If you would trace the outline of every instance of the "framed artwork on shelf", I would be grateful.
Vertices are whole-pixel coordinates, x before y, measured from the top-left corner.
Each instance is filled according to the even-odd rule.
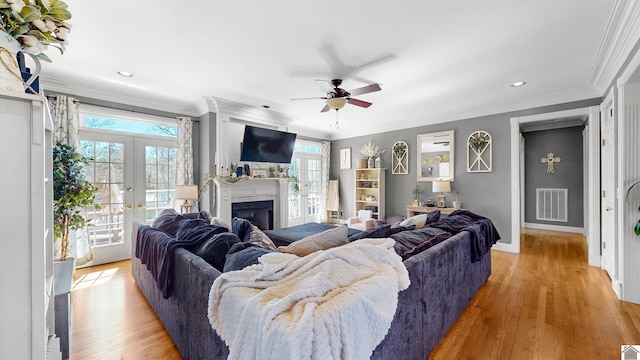
[[[351,169],[351,161],[352,163],[351,154],[351,148],[344,148],[340,149],[340,168],[341,170],[346,169]]]
[[[253,172],[253,176],[257,178],[263,178],[267,177],[267,170],[265,169],[254,169]]]

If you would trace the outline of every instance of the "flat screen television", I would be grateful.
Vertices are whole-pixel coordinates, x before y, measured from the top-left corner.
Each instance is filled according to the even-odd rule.
[[[245,127],[243,140],[240,161],[258,162],[279,163],[290,163],[296,139],[296,134],[246,125]]]

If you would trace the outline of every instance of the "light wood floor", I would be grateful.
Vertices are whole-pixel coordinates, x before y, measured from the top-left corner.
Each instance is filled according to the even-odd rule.
[[[583,236],[573,234],[533,230],[527,230],[523,236],[520,255],[492,250],[492,275],[453,327],[432,353],[429,359],[620,359],[620,345],[625,344],[640,344],[640,305],[619,301],[611,288],[611,282],[604,271],[587,265],[587,251]],[[179,353],[131,277],[129,260],[76,271],[73,301],[71,359],[181,359]]]

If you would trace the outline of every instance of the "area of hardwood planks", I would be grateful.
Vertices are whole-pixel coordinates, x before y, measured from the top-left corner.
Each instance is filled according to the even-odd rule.
[[[525,230],[522,238],[520,255],[492,250],[492,275],[428,359],[620,359],[620,345],[625,344],[640,344],[640,305],[619,301],[611,288],[611,282],[606,273],[598,268],[588,266],[586,244],[583,235],[537,230]],[[79,270],[75,273],[72,306],[72,337],[70,359],[181,359],[180,354],[151,308],[131,277],[129,260]]]

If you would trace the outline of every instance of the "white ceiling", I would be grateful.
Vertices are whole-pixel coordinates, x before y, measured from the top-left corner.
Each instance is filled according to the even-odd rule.
[[[83,0],[65,0],[73,16],[70,43],[64,55],[57,54],[54,48],[48,52],[54,63],[43,63],[43,83],[46,87],[110,101],[118,100],[135,105],[143,104],[143,99],[158,103],[157,108],[198,116],[196,106],[206,97],[215,97],[258,107],[269,104],[270,110],[295,117],[288,130],[321,138],[339,138],[454,119],[499,109],[509,110],[602,96],[588,81],[616,0],[548,0],[526,1],[503,0],[477,1],[468,0],[438,1],[411,0],[398,2],[354,0],[339,2],[286,0],[272,1],[247,0],[235,1],[194,0],[185,2],[140,0],[136,1],[112,0],[104,4]],[[313,79],[344,78],[342,87],[347,90],[378,82],[383,91],[356,97],[374,103],[369,109],[348,105],[340,111],[340,131],[328,125],[336,119],[336,112],[319,113],[324,104],[321,100],[290,101],[291,98],[321,96],[325,94]],[[131,79],[115,74],[120,69],[135,74]],[[528,82],[524,87],[512,88],[509,84],[519,80]]]

